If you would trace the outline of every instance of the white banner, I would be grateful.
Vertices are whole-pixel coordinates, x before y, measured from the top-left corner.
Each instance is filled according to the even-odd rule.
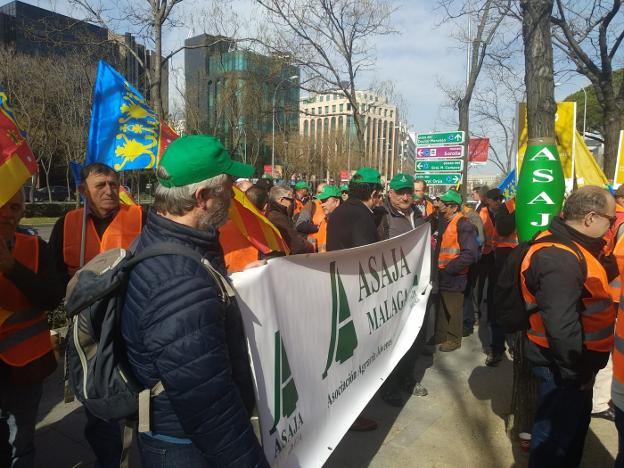
[[[267,458],[273,467],[320,467],[414,341],[422,325],[430,287],[430,230],[427,224],[399,237],[359,248],[321,254],[289,256],[272,260],[265,266],[233,275],[250,348],[256,387],[262,441]]]

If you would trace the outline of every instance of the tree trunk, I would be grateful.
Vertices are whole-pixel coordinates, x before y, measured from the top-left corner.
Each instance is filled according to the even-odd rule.
[[[156,20],[154,26],[155,42],[155,46],[153,70],[153,77],[151,85],[151,95],[154,111],[159,118],[163,120],[163,111],[161,87],[162,73],[162,25]]]
[[[621,112],[613,105],[604,106],[603,114],[604,124],[604,161],[603,168],[607,179],[611,179],[615,173],[615,166],[617,158],[621,120]]]
[[[527,115],[528,138],[555,137],[554,127],[556,107],[554,97],[553,56],[550,29],[550,18],[554,0],[522,0],[521,4],[523,16],[523,34],[525,54],[525,81],[527,93]],[[515,343],[513,368],[514,376],[511,413],[507,431],[515,438],[521,432],[531,432],[537,399],[537,383],[531,372],[530,364],[524,356],[525,337],[521,333]]]

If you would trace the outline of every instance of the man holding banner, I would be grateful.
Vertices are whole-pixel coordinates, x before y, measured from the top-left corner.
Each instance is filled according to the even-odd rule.
[[[226,275],[223,253],[218,240],[218,228],[226,222],[232,198],[232,177],[251,177],[255,168],[232,160],[223,146],[213,137],[196,135],[183,137],[173,142],[163,156],[157,172],[158,180],[153,211],[149,213],[147,224],[137,243],[137,254],[149,247],[163,242],[197,252],[203,259],[203,264],[184,255],[168,255],[146,259],[131,271],[122,319],[122,331],[132,371],[141,384],[150,389],[160,380],[165,391],[151,399],[151,431],[138,434],[143,468],[166,466],[203,467],[269,467],[250,423],[250,413],[254,405],[254,391],[240,313]]]

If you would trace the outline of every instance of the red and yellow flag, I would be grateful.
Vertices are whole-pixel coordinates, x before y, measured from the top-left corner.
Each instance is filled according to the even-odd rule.
[[[13,112],[9,105],[6,91],[0,85],[0,207],[5,204],[37,170],[36,160],[17,123]]]
[[[273,251],[289,253],[288,247],[277,228],[255,207],[242,191],[233,186],[235,196],[230,207],[229,213],[229,217],[234,224],[244,237],[256,248],[265,255]]]
[[[119,190],[119,198],[120,202],[126,205],[137,205],[137,202],[136,202],[131,194],[124,186],[120,185]]]

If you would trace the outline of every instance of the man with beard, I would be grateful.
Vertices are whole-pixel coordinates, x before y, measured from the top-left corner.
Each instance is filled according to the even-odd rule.
[[[240,312],[234,300],[229,301],[220,296],[216,277],[197,261],[181,255],[163,255],[142,261],[131,271],[122,319],[122,332],[130,365],[136,377],[146,389],[161,381],[165,391],[151,399],[151,432],[138,434],[140,454],[143,467],[182,466],[192,468],[222,466],[269,467],[249,420],[254,403],[254,395]],[[198,253],[222,275],[226,274],[223,255],[218,239],[218,228],[226,222],[232,195],[232,177],[251,177],[255,168],[231,160],[229,153],[215,137],[196,135],[178,138],[167,149],[157,169],[158,182],[153,209],[149,214],[146,226],[138,240],[137,253],[160,242],[175,244]]]

